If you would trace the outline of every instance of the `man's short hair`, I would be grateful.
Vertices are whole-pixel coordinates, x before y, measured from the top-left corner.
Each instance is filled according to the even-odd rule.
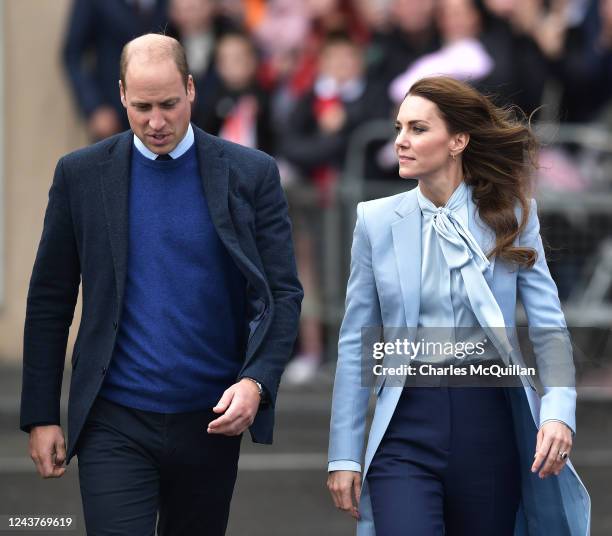
[[[161,35],[168,38],[167,45],[163,44],[155,54],[160,59],[167,57],[172,58],[182,78],[185,89],[187,90],[189,71],[185,50],[178,40],[161,34],[147,34],[150,35]],[[123,47],[120,58],[120,79],[125,92],[126,86],[126,75],[128,64],[130,58],[129,49],[130,41]]]

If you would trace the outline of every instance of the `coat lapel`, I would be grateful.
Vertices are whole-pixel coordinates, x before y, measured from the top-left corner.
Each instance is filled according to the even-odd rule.
[[[406,327],[417,327],[420,307],[421,261],[421,213],[418,209],[418,203],[415,189],[406,194],[396,211],[400,219],[392,224],[393,245],[405,312]]]
[[[198,163],[208,206],[216,231],[227,247],[231,246],[225,242],[230,242],[232,248],[237,236],[229,212],[229,170],[227,162],[221,155],[221,150],[210,140],[206,134],[198,132],[194,127],[195,141],[197,145]]]
[[[393,244],[405,311],[406,325],[410,327],[417,327],[420,305],[421,259],[422,246],[421,241],[421,215],[416,194],[416,188],[407,193],[396,209],[396,213],[401,218],[392,224]],[[478,213],[477,207],[472,198],[472,189],[469,187],[468,202],[468,228],[485,253],[491,250],[495,243],[495,237],[493,232],[481,219]],[[491,264],[484,275],[488,284],[492,286],[495,264],[495,257],[489,259]]]
[[[260,271],[244,252],[240,244],[230,212],[229,197],[229,168],[227,159],[223,157],[223,150],[214,140],[215,138],[194,126],[194,132],[200,173],[203,183],[206,200],[213,224],[220,239],[246,278],[257,287],[263,287],[263,277]]]
[[[122,311],[122,306],[127,268],[128,226],[129,218],[128,214],[130,170],[131,164],[131,151],[133,143],[133,136],[132,131],[127,131],[118,137],[117,142],[109,149],[109,158],[100,163],[100,181],[104,208],[109,236],[112,257],[115,274],[118,305],[118,311]]]

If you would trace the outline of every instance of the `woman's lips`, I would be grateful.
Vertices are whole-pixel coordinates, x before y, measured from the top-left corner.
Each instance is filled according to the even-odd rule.
[[[403,156],[398,156],[398,159],[400,163],[415,161],[415,158],[411,157]]]

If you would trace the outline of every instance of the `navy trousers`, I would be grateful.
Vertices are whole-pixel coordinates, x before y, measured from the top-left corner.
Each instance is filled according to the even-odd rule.
[[[377,536],[512,536],[520,497],[519,459],[514,435],[510,405],[504,389],[497,387],[409,387],[404,389],[388,428],[374,457],[367,475]]]
[[[236,475],[241,438],[207,434],[207,423],[216,418],[212,410],[177,414],[161,414],[129,408],[98,397],[82,432],[76,450],[85,521],[88,536],[153,536],[156,532],[160,536],[221,536],[225,533]]]

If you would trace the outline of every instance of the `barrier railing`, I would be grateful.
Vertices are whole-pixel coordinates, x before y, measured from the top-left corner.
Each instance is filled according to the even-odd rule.
[[[367,149],[371,144],[392,139],[394,134],[390,121],[380,120],[364,124],[355,131],[350,140],[344,172],[337,186],[336,203],[323,209],[323,257],[322,261],[323,281],[323,313],[322,320],[328,329],[329,352],[334,356],[337,332],[344,312],[344,300],[350,257],[350,248],[356,213],[355,208],[360,201],[397,194],[414,186],[399,178],[395,180],[381,180],[365,176]],[[590,271],[585,272],[576,283],[575,290],[564,304],[565,314],[569,325],[612,326],[612,304],[609,296],[612,286],[611,242],[605,240],[606,236],[612,239],[612,181],[607,191],[557,192],[544,190],[537,195],[540,215],[559,214],[579,223],[584,215],[598,214],[610,218],[608,230],[592,229],[603,235],[601,245],[589,263]],[[536,133],[546,144],[572,144],[589,151],[596,151],[607,157],[612,157],[612,137],[607,130],[581,125],[559,125],[546,124],[537,126]],[[519,321],[525,321],[524,315],[519,310]]]

